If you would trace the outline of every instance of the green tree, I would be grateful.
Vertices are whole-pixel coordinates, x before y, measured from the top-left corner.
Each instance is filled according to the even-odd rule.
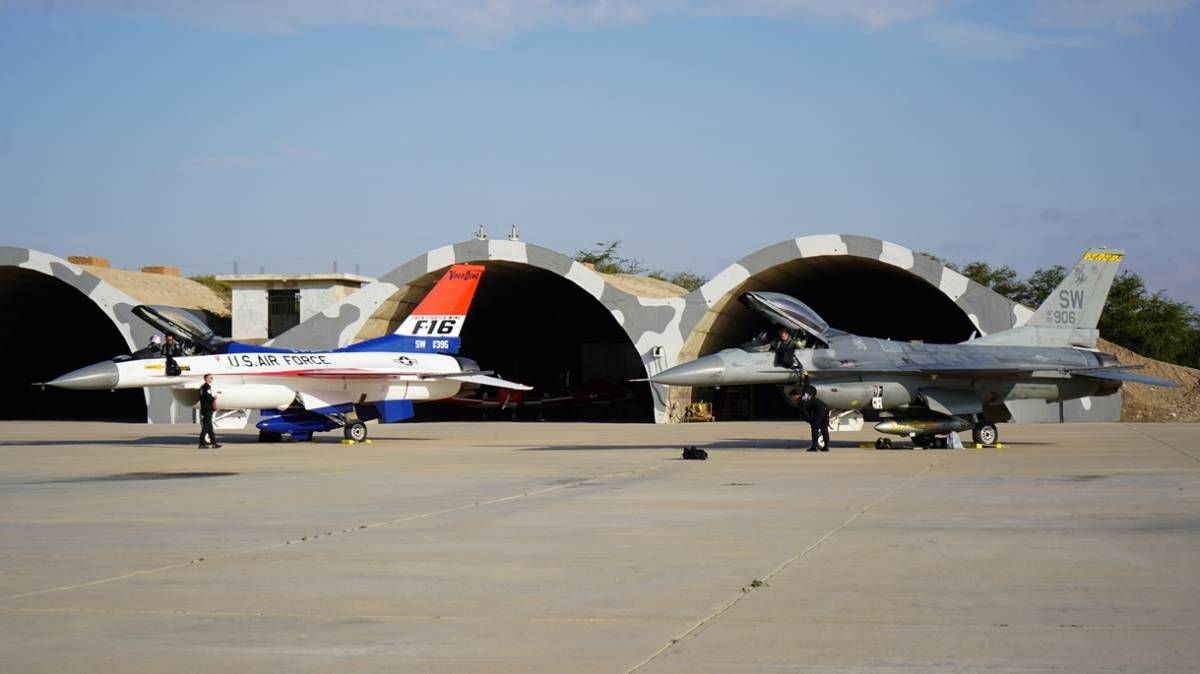
[[[1137,274],[1127,270],[1116,276],[1097,327],[1104,338],[1149,358],[1200,368],[1200,313],[1188,303],[1170,299],[1163,290],[1151,293]],[[1023,281],[1014,270],[1006,266],[994,266],[982,261],[973,261],[959,266],[932,254],[924,253],[929,257],[1008,298],[1031,308],[1037,308],[1062,281],[1068,270],[1060,265],[1036,270]]]
[[[966,264],[956,270],[972,280],[995,291],[1004,296],[1011,298],[1028,295],[1029,291],[1025,284],[1019,277],[1016,271],[1007,266],[1000,266],[994,267],[984,261],[974,261]]]
[[[1061,265],[1056,265],[1052,267],[1036,270],[1024,284],[1024,292],[1012,297],[1013,300],[1032,308],[1037,308],[1061,282],[1065,278],[1066,268]]]
[[[591,264],[597,272],[609,274],[642,274],[646,269],[640,260],[619,256],[617,251],[621,244],[621,240],[615,240],[610,242],[597,242],[594,248],[577,250],[574,254],[574,259],[582,263]]]
[[[687,271],[670,273],[659,270],[648,272],[649,277],[668,282],[690,291],[697,289],[705,283],[708,279],[702,275]]]
[[[1190,304],[1170,299],[1161,290],[1151,294],[1137,274],[1126,270],[1115,279],[1099,323],[1100,332],[1107,339],[1147,357],[1194,367],[1200,366],[1200,352],[1196,349],[1200,341],[1200,316]]]
[[[214,291],[221,299],[227,303],[231,303],[232,291],[232,287],[227,283],[216,279],[214,275],[199,275],[189,277],[189,280],[202,284]]]

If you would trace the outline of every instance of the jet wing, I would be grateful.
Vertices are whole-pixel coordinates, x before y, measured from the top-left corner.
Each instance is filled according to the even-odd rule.
[[[869,374],[890,375],[903,374],[938,375],[962,377],[969,376],[1064,376],[1083,377],[1137,383],[1167,387],[1181,387],[1178,382],[1132,373],[1129,367],[1087,368],[1055,368],[1052,363],[1025,366],[999,365],[992,367],[982,366],[978,363],[947,363],[936,365],[923,365],[915,363],[899,365],[893,369],[884,369],[873,363],[869,366],[862,366],[852,361],[836,361],[822,364],[810,374],[817,380],[823,375],[838,375],[848,373],[863,375]]]
[[[495,377],[485,372],[466,372],[464,373],[459,373],[432,375],[425,376],[426,379],[445,379],[481,385],[525,391],[532,390],[533,387],[512,382]]]
[[[1183,385],[1177,382],[1134,373],[1124,369],[1109,368],[1107,369],[1087,370],[1070,372],[1073,376],[1145,384],[1166,387],[1179,387]]]
[[[258,373],[257,376],[295,377],[321,379],[405,379],[414,377],[424,380],[446,379],[489,386],[519,390],[533,390],[531,387],[490,376],[490,371],[447,373],[424,373],[408,371],[396,371],[381,369],[364,369],[345,368],[341,369],[325,369],[299,370],[265,373]]]

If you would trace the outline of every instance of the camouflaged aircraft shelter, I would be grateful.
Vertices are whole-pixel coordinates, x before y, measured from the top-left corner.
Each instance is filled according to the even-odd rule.
[[[25,248],[0,246],[0,353],[6,354],[5,372],[0,378],[0,419],[67,419],[171,422],[192,420],[191,412],[176,405],[169,391],[161,389],[106,391],[73,391],[35,385],[77,368],[127,353],[147,344],[156,331],[131,313],[139,301],[85,270],[58,257]]]
[[[462,354],[478,361],[481,366],[550,394],[573,389],[586,398],[594,381],[621,384],[745,341],[770,325],[736,300],[746,290],[768,290],[788,293],[811,305],[832,326],[862,335],[933,342],[956,342],[1020,325],[1033,313],[931,259],[894,243],[859,236],[818,235],[786,240],[752,253],[726,268],[696,291],[676,297],[648,297],[632,294],[568,256],[543,247],[512,240],[472,240],[435,249],[410,260],[273,341],[276,346],[307,349],[332,348],[387,334],[394,331],[450,264],[469,262],[487,267],[462,335]],[[695,398],[718,402],[718,418],[753,418],[788,414],[775,387],[756,387],[751,391],[688,390],[636,382],[627,386],[632,396],[619,403],[596,403],[589,419],[668,422],[676,419]],[[1022,402],[1018,421],[1118,420],[1120,395],[1058,403]],[[434,405],[417,405],[419,419],[425,410],[439,409]]]

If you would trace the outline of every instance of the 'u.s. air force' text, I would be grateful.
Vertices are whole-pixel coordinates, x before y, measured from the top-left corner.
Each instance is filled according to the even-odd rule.
[[[239,355],[226,355],[225,360],[227,365],[234,368],[268,367],[282,365],[295,366],[332,365],[326,355],[294,354],[241,354]]]

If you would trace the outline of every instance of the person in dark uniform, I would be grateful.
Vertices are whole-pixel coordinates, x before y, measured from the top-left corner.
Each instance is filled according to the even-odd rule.
[[[168,376],[179,376],[181,373],[181,369],[174,358],[181,356],[183,352],[181,345],[177,342],[171,334],[166,334],[161,349],[161,353],[165,359],[165,374]]]
[[[770,349],[775,352],[774,366],[792,369],[796,369],[795,350],[805,348],[804,341],[793,337],[791,330],[784,326],[778,326],[777,339],[770,341]]]
[[[794,390],[790,394],[797,403],[802,416],[807,420],[810,425],[811,444],[807,451],[811,452],[820,451],[829,451],[830,444],[829,433],[829,423],[830,411],[828,405],[822,401],[816,396],[815,387],[805,385],[802,390]],[[818,439],[824,440],[824,444],[819,444]]]
[[[216,398],[212,393],[211,385],[213,378],[211,374],[205,374],[204,383],[201,387],[199,403],[201,418],[201,430],[199,440],[199,448],[220,448],[221,444],[217,444],[213,427],[213,416]]]

